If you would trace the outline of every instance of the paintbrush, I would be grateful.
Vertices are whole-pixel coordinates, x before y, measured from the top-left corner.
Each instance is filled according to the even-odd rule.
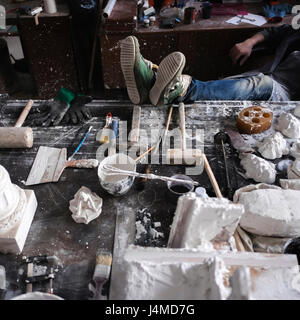
[[[109,280],[112,262],[112,254],[108,252],[104,251],[99,253],[96,257],[96,264],[94,272],[93,279],[96,285],[96,290],[94,296],[95,300],[107,300],[107,296],[102,294],[102,290],[105,283]]]
[[[79,144],[72,155],[68,158],[68,161],[70,161],[79,150],[82,146],[87,138],[90,132],[93,127],[91,126],[90,126],[84,137]]]

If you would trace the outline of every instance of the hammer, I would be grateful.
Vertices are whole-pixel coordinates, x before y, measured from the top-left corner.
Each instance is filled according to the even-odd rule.
[[[33,132],[31,128],[27,127],[21,127],[23,124],[27,116],[31,109],[33,104],[33,100],[29,100],[18,119],[14,127],[0,127],[0,148],[31,148],[33,145]]]
[[[179,123],[182,136],[182,148],[180,149],[171,149],[167,150],[166,157],[166,164],[181,165],[192,165],[196,164],[199,165],[202,161],[202,151],[199,149],[187,149],[186,147],[185,128],[185,110],[184,103],[180,102],[179,105]]]

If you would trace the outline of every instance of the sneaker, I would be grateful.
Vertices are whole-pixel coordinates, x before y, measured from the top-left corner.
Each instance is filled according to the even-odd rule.
[[[149,95],[151,103],[154,105],[166,105],[171,103],[178,97],[182,95],[183,89],[183,84],[181,80],[181,74],[186,62],[185,56],[180,52],[174,52],[163,59],[159,66],[155,83],[151,90]]]
[[[121,63],[121,68],[124,76],[128,94],[131,101],[135,104],[140,104],[144,103],[148,100],[154,74],[153,68],[154,69],[158,67],[150,61],[144,59],[140,52],[138,40],[135,36],[129,36],[121,41],[121,53],[120,57]]]

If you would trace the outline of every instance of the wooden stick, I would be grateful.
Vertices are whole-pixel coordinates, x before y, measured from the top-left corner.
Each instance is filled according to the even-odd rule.
[[[215,192],[218,198],[223,198],[223,197],[218,184],[212,171],[208,161],[205,154],[203,152],[203,159],[206,171],[208,175]],[[235,236],[234,237],[238,251],[246,251],[238,233],[237,230],[236,230],[233,236]]]
[[[135,162],[137,162],[142,159],[142,158],[156,147],[156,145],[154,145],[151,147],[141,155],[139,157],[135,159]]]
[[[223,197],[218,184],[212,171],[208,161],[205,154],[203,152],[203,159],[205,168],[210,180],[215,192],[217,197],[219,198],[223,198]]]
[[[33,100],[29,100],[27,104],[23,110],[16,123],[14,127],[21,127],[23,124],[34,103]]]

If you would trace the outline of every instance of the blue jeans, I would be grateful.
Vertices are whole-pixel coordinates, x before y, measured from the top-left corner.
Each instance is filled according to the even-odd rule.
[[[271,77],[261,74],[253,76],[249,76],[219,80],[203,82],[193,78],[184,97],[177,99],[184,102],[193,102],[199,100],[268,100],[271,96],[273,88],[273,81]]]

